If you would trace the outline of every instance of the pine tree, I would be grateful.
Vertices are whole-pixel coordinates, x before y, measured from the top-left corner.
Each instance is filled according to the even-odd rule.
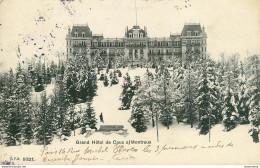
[[[57,71],[57,65],[52,61],[50,65],[50,71],[51,77],[56,77]]]
[[[65,81],[61,80],[61,78],[58,78],[57,82],[56,80],[56,83],[53,96],[51,99],[51,106],[53,110],[55,122],[55,128],[59,138],[61,138],[64,134],[64,136],[68,136],[72,135],[70,133],[71,129],[69,111],[69,106],[70,104],[73,100],[67,92],[67,89]]]
[[[222,113],[223,117],[223,123],[225,127],[224,131],[229,131],[235,128],[238,123],[239,118],[238,113],[236,100],[232,89],[234,84],[234,78],[233,74],[231,70],[230,71],[228,66],[227,69],[225,76],[226,89],[224,93],[224,108]]]
[[[52,112],[48,104],[48,99],[46,96],[46,92],[44,91],[41,95],[41,100],[38,111],[36,123],[36,130],[35,135],[36,141],[38,145],[44,145],[44,147],[49,144],[50,144],[53,138],[52,131],[53,133],[53,123]]]
[[[238,119],[238,114],[237,107],[236,107],[234,95],[231,89],[227,89],[225,93],[224,104],[224,109],[222,113],[223,115],[223,123],[225,127],[224,131],[229,131],[235,128],[238,123],[239,117]]]
[[[124,82],[122,88],[123,86],[123,91],[122,91],[120,99],[121,99],[122,103],[121,107],[118,109],[123,110],[129,109],[131,104],[132,98],[134,95],[134,93],[132,85],[131,79],[128,73],[127,73],[125,77],[124,78]]]
[[[130,122],[133,128],[135,128],[136,132],[140,133],[141,132],[145,132],[147,129],[147,122],[148,122],[145,116],[145,112],[146,110],[140,105],[135,105],[132,110],[131,119],[130,117]]]
[[[28,74],[29,82],[31,86],[34,86],[35,76],[34,68],[30,62],[28,65]]]
[[[118,77],[122,77],[122,74],[120,70],[118,68]]]
[[[192,128],[193,128],[193,124],[197,119],[197,115],[195,114],[196,110],[195,102],[194,101],[198,95],[198,89],[197,85],[198,81],[198,71],[193,68],[192,69],[193,65],[191,62],[188,68],[183,70],[185,72],[182,72],[180,78],[182,78],[182,80],[180,80],[180,85],[179,87],[181,91],[181,95],[183,95],[182,99],[180,104],[182,104],[185,106],[181,108],[182,112],[177,112],[178,118],[184,122],[189,123],[190,123],[191,127]]]
[[[105,74],[103,83],[105,87],[109,85],[108,79],[106,75]]]
[[[247,82],[245,78],[245,73],[243,69],[243,65],[241,61],[240,66],[240,74],[238,78],[239,85],[238,90],[238,100],[239,98],[238,105],[238,111],[240,119],[240,124],[248,124],[249,122],[248,118],[249,114],[249,108],[247,104],[248,100],[247,86],[246,84]]]
[[[75,137],[75,131],[77,127],[76,118],[76,114],[74,106],[75,105],[71,103],[68,109],[69,115],[70,126],[70,130],[72,130]]]
[[[113,77],[113,72],[110,72],[109,76],[111,80]]]
[[[95,73],[90,71],[86,74],[86,73],[82,71],[80,77],[80,79],[77,84],[77,89],[80,94],[80,96],[79,96],[84,102],[92,100],[92,99],[96,94],[97,84],[97,80],[96,75]]]
[[[8,79],[8,75],[7,73],[3,73],[1,74],[0,75],[0,143],[1,145],[4,144],[4,140],[6,136],[6,129],[7,117],[6,119],[7,111],[7,106],[6,101],[7,97],[7,93],[6,91],[8,87],[7,84]]]
[[[100,76],[99,80],[102,81],[104,80],[105,75],[102,73]]]
[[[259,142],[260,124],[260,104],[259,106],[260,98],[259,94],[260,92],[260,84],[259,86],[260,81],[259,64],[259,56],[255,55],[254,55],[249,58],[249,59],[252,63],[252,64],[250,72],[251,76],[248,81],[249,85],[249,91],[250,99],[248,100],[249,110],[250,108],[249,115],[249,119],[251,127],[249,130],[249,132],[253,139],[253,142],[257,143]]]
[[[38,73],[36,78],[35,87],[35,92],[40,92],[44,90],[43,81],[41,74]]]
[[[214,124],[216,124],[222,121],[223,120],[222,115],[223,105],[223,101],[222,97],[221,88],[219,81],[220,75],[218,64],[214,63],[216,62],[211,61],[210,65],[209,63],[210,68],[210,72],[209,70],[210,76],[210,81],[212,81],[212,88],[214,92],[215,97],[217,98],[216,101],[212,102],[214,103],[214,107],[212,113],[215,117],[214,121],[213,119]]]
[[[94,71],[90,71],[88,74],[88,84],[87,86],[89,95],[88,96],[90,97],[89,101],[90,101],[92,100],[95,95],[96,97],[97,83],[97,76],[95,72]]]
[[[176,117],[178,124],[186,118],[184,116],[186,108],[185,104],[183,100],[184,96],[184,91],[182,83],[183,83],[185,77],[184,75],[185,69],[182,67],[180,66],[175,69],[174,70],[173,77],[172,82],[173,80],[173,90],[174,106],[174,110],[176,114]]]
[[[114,86],[115,85],[119,83],[116,73],[114,71],[113,76],[111,80],[111,82]]]
[[[89,102],[88,105],[88,106],[84,114],[83,113],[83,117],[81,121],[81,134],[84,134],[86,131],[86,129],[85,129],[88,124],[89,128],[93,129],[97,129],[96,128],[97,121],[95,112],[93,108]]]
[[[7,121],[7,125],[6,132],[7,136],[6,137],[6,141],[5,141],[8,146],[21,144],[21,138],[22,110],[24,99],[26,94],[27,93],[23,94],[23,90],[25,90],[25,84],[23,83],[23,79],[22,70],[20,64],[18,64],[16,76],[16,79],[11,69],[9,75],[7,92],[6,93],[6,101],[5,99],[6,104],[6,108],[7,116],[6,114]]]
[[[64,79],[65,80],[61,81],[66,83],[66,91],[68,95],[71,99],[71,102],[76,103],[78,102],[79,92],[78,94],[77,85],[77,79],[76,74],[73,68],[67,67],[69,68],[65,70]]]
[[[44,62],[42,65],[42,70],[41,68],[42,76],[43,84],[46,84],[47,82],[47,75],[45,63],[45,59]]]
[[[168,70],[164,65],[160,67],[160,69],[156,75],[156,83],[155,83],[157,88],[156,90],[155,105],[157,109],[157,113],[159,114],[159,121],[165,126],[169,129],[169,127],[173,122],[173,109],[172,104],[173,106],[171,95],[168,93],[172,92],[172,87],[170,83],[170,75]]]
[[[136,76],[134,77],[133,88],[134,90],[138,90],[141,85],[141,83],[140,76]]]
[[[46,84],[50,84],[51,82],[52,75],[51,74],[50,69],[51,68],[47,67],[46,76]]]
[[[212,66],[211,68],[208,64],[210,63],[204,63],[203,70],[200,78],[199,85],[199,93],[197,99],[197,104],[199,112],[199,113],[201,117],[198,127],[200,128],[200,134],[207,134],[210,130],[215,121],[216,117],[213,112],[215,107],[215,103],[217,100],[217,94],[214,92],[216,91],[214,88],[214,81],[210,80],[210,72],[212,72]],[[210,133],[209,135],[209,141],[210,139]]]
[[[22,71],[23,70],[19,68],[19,64],[18,66],[17,75],[16,83],[17,81],[16,96],[18,99],[18,104],[20,112],[19,113],[20,118],[21,136],[21,142],[25,144],[29,144],[32,143],[33,137],[33,128],[32,113],[32,109],[31,96],[30,94],[31,88],[28,82],[28,77],[26,76],[27,74]]]
[[[33,135],[34,134],[33,127],[33,119],[32,115],[33,111],[32,112],[33,108],[33,107],[31,103],[31,101],[30,103],[28,99],[27,102],[25,104],[26,106],[22,108],[23,112],[23,116],[22,121],[21,127],[22,126],[21,130],[22,134],[22,142],[25,144],[30,144],[32,143],[34,138]]]

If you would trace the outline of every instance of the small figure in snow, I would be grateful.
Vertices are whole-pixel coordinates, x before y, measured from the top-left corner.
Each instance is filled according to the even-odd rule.
[[[100,117],[100,122],[104,123],[102,111],[99,117]]]

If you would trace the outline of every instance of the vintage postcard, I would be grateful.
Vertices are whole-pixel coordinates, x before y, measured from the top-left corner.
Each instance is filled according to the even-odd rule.
[[[260,144],[259,140],[260,128],[260,1],[254,0],[80,0],[0,0],[0,165],[241,165],[260,165]]]

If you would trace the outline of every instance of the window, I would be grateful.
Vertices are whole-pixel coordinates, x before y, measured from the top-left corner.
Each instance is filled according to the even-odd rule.
[[[129,38],[132,38],[132,33],[129,33]]]
[[[140,38],[143,38],[143,33],[140,33]]]
[[[191,36],[191,31],[187,31],[187,36]]]
[[[83,39],[85,36],[85,34],[82,34]]]

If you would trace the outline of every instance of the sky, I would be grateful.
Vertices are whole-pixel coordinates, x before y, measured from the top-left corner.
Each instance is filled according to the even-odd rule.
[[[0,72],[17,65],[17,61],[23,62],[28,58],[44,58],[48,60],[56,59],[64,53],[66,48],[65,38],[69,28],[76,24],[88,24],[94,34],[103,34],[105,38],[124,37],[126,25],[130,28],[136,23],[135,0],[69,0],[64,0],[64,2],[57,0],[0,0]],[[212,58],[217,60],[222,52],[227,56],[237,52],[244,58],[249,54],[260,54],[260,0],[158,0],[136,0],[137,12],[137,24],[142,27],[147,27],[149,37],[169,37],[171,33],[181,33],[183,27],[185,23],[199,23],[203,26],[204,24],[208,37],[208,53]]]

